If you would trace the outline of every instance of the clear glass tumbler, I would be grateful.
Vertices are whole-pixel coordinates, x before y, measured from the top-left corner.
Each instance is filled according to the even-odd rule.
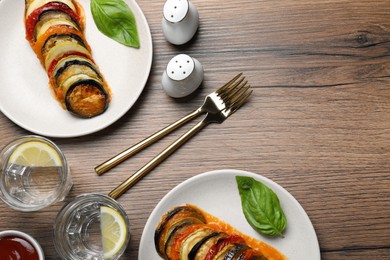
[[[82,259],[89,260],[118,259],[124,252],[129,242],[130,237],[129,224],[128,218],[123,208],[113,199],[104,195],[91,193],[81,195],[76,197],[61,209],[56,218],[54,225],[54,242],[57,252],[62,259],[71,260]],[[104,218],[102,212],[108,213]],[[114,235],[111,239],[109,235]]]
[[[29,135],[16,139],[4,146],[0,153],[0,198],[11,207],[17,210],[24,211],[36,211],[48,206],[56,202],[63,200],[70,190],[72,186],[70,171],[66,158],[59,148],[52,141],[40,136]]]

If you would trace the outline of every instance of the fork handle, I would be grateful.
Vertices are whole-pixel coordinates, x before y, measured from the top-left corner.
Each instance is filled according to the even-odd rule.
[[[197,124],[185,133],[155,157],[127,179],[118,186],[107,195],[116,200],[119,197],[148,173],[168,157],[192,137],[207,125],[203,120]]]
[[[101,175],[117,165],[148,146],[159,140],[168,134],[177,129],[186,123],[192,120],[204,112],[200,109],[197,109],[192,112],[178,120],[155,133],[143,140],[119,153],[96,167],[95,168],[95,172],[99,175]]]

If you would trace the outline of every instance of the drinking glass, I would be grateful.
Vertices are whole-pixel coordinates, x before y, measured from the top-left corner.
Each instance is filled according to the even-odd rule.
[[[64,155],[55,143],[43,137],[32,135],[28,135],[14,140],[7,144],[0,152],[0,198],[11,207],[17,210],[24,211],[36,211],[48,206],[56,202],[63,200],[70,190],[72,186],[70,171],[67,161]],[[55,160],[47,164],[35,164],[33,162],[42,161],[43,150],[47,151]],[[15,157],[21,158],[22,162],[18,160],[15,161]],[[29,158],[23,161],[25,157]]]
[[[81,259],[98,260],[108,259],[104,257],[103,244],[100,216],[102,207],[107,207],[123,218],[125,230],[122,230],[124,237],[123,241],[117,250],[116,253],[108,258],[112,260],[117,259],[122,255],[126,248],[130,239],[129,222],[126,213],[119,203],[107,196],[99,194],[90,193],[77,196],[60,210],[54,222],[54,242],[57,252],[62,259],[71,260]]]

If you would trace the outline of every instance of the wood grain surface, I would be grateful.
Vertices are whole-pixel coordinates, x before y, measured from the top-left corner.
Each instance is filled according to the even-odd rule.
[[[137,0],[149,23],[153,39],[154,50],[153,63],[149,79],[139,100],[120,120],[102,131],[78,138],[52,139],[64,152],[71,167],[74,185],[66,201],[80,194],[91,192],[107,193],[128,176],[142,166],[194,123],[190,124],[133,157],[102,176],[94,174],[94,167],[115,154],[191,111],[201,104],[204,97],[239,72],[243,72],[253,87],[254,92],[250,100],[242,109],[221,125],[210,125],[134,186],[118,200],[126,210],[131,223],[131,242],[122,259],[138,259],[138,248],[144,225],[153,209],[165,194],[184,180],[203,172],[225,168],[245,170],[260,174],[280,184],[299,201],[311,219],[318,236],[322,259],[389,259],[390,251],[390,4],[388,0],[277,0],[192,0],[200,15],[200,28],[193,40],[182,46],[170,45],[163,36],[161,24],[164,1]],[[176,100],[167,96],[161,88],[161,76],[169,59],[180,53],[188,54],[201,62],[205,70],[203,85],[188,98]],[[63,202],[38,212],[31,213],[17,212],[0,203],[0,230],[17,229],[30,233],[41,243],[48,259],[58,259],[52,241],[52,223]],[[22,129],[0,113],[0,146],[4,145],[13,139],[31,133]]]

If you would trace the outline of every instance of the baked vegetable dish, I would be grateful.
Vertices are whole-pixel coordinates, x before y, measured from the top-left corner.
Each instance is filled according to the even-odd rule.
[[[187,204],[187,205],[175,207],[163,216],[155,231],[154,241],[157,252],[163,259],[176,260],[223,260],[278,260],[287,259],[284,255],[274,248],[263,242],[250,237],[242,233],[223,221],[193,205]]]
[[[98,67],[93,60],[91,53],[91,49],[84,35],[85,19],[83,8],[76,0],[25,0],[25,17],[26,38],[46,71],[49,78],[49,84],[56,98],[63,108],[80,117],[87,118],[93,117],[102,113],[106,110],[111,99],[110,89]]]

